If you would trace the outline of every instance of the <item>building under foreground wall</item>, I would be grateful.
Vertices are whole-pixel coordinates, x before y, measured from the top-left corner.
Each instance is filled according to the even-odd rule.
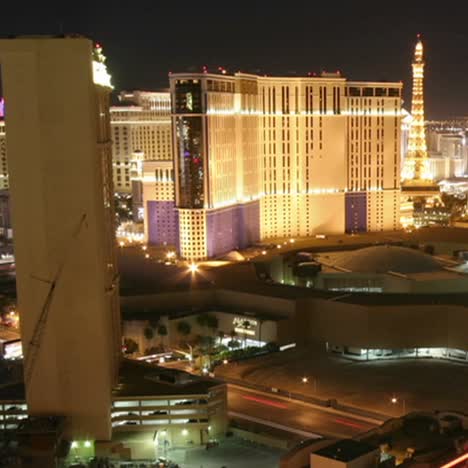
[[[391,419],[374,429],[351,439],[343,439],[339,440],[327,439],[305,441],[283,456],[280,463],[280,468],[391,468],[397,466],[412,468],[424,467],[429,468],[464,468],[468,459],[468,419],[465,414],[449,411],[415,412],[400,418]]]
[[[331,272],[323,271],[322,278],[317,279],[317,272],[309,277],[293,277],[297,257],[305,248],[280,255],[273,252],[257,260],[255,266],[248,262],[209,270],[203,270],[191,275],[180,269],[165,266],[145,257],[140,249],[124,254],[120,261],[122,279],[121,298],[125,323],[124,330],[135,338],[139,321],[165,317],[168,334],[164,342],[176,345],[181,339],[176,324],[183,319],[192,325],[192,334],[182,339],[194,339],[199,332],[196,316],[202,314],[215,315],[218,319],[218,330],[228,334],[235,328],[239,340],[276,341],[280,346],[317,344],[332,353],[358,360],[416,358],[430,358],[454,360],[464,364],[468,363],[468,339],[465,331],[468,327],[468,302],[466,264],[459,254],[468,249],[465,229],[423,229],[411,234],[403,233],[370,234],[317,240],[308,250],[315,255],[325,256],[332,250],[341,263]],[[428,244],[434,248],[434,256],[425,255],[424,250]],[[404,245],[387,246],[390,237]],[[144,333],[145,322],[140,322],[140,335]],[[364,250],[361,263],[358,248]],[[242,325],[248,320],[248,328]],[[317,281],[317,285],[306,283]]]
[[[267,238],[307,236],[317,233],[335,233],[392,230],[399,228],[400,179],[401,83],[350,82],[338,73],[324,74],[319,77],[268,77],[239,73],[233,75],[204,73],[192,74],[170,74],[174,152],[175,204],[166,199],[156,200],[147,207],[148,224],[152,227],[151,242],[174,244],[184,258],[195,260],[213,257]],[[163,222],[155,220],[164,216],[176,225],[169,236]],[[158,174],[159,180],[168,177]]]
[[[84,461],[95,455],[112,459],[151,459],[166,456],[170,449],[204,444],[224,436],[227,428],[227,388],[223,382],[209,378],[195,376],[178,370],[155,367],[142,362],[125,360],[120,367],[119,380],[111,395],[111,413],[105,424],[112,425],[113,435],[111,441],[100,441],[94,444],[91,437],[81,436],[60,445],[60,452],[57,446],[60,441],[58,435],[52,440],[48,452],[49,459],[68,457],[70,461]],[[28,408],[25,398],[24,384],[4,385],[0,390],[0,433],[6,440],[17,441],[21,438],[22,425],[26,424]],[[30,450],[39,444],[47,431],[39,429],[28,443]],[[5,446],[0,444],[0,455],[4,455]],[[45,464],[46,468],[55,465]]]

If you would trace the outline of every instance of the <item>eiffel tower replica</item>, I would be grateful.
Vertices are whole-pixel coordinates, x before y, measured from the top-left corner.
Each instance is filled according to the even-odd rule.
[[[423,44],[418,34],[418,41],[415,48],[414,59],[412,64],[413,74],[412,108],[411,112],[413,119],[410,129],[408,145],[408,150],[404,162],[401,188],[403,200],[414,199],[414,197],[437,197],[439,194],[439,186],[433,181],[430,169],[427,150],[425,130],[424,103],[424,67]]]

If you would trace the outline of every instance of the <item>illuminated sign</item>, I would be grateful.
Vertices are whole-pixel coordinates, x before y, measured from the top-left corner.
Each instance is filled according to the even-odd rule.
[[[1,98],[0,101],[0,118],[4,118],[5,116],[5,103],[4,98]]]
[[[258,323],[256,320],[244,317],[236,317],[233,319],[234,331],[237,333],[246,335],[255,336]]]

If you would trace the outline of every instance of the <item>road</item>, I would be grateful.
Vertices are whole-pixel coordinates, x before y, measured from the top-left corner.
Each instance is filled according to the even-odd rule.
[[[229,385],[228,394],[228,410],[236,418],[242,419],[242,415],[249,420],[259,419],[270,422],[278,429],[282,428],[301,435],[313,434],[343,438],[349,438],[378,426],[353,416],[339,414],[320,409],[304,403],[258,392]]]

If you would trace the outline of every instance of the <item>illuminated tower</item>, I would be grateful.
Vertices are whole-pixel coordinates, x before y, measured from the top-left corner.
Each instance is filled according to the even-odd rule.
[[[423,44],[418,34],[418,41],[415,48],[414,60],[412,65],[413,71],[412,115],[413,119],[410,130],[408,149],[404,165],[403,173],[402,177],[403,181],[412,185],[422,183],[426,183],[432,179],[429,170],[425,131],[424,104],[424,71]]]

